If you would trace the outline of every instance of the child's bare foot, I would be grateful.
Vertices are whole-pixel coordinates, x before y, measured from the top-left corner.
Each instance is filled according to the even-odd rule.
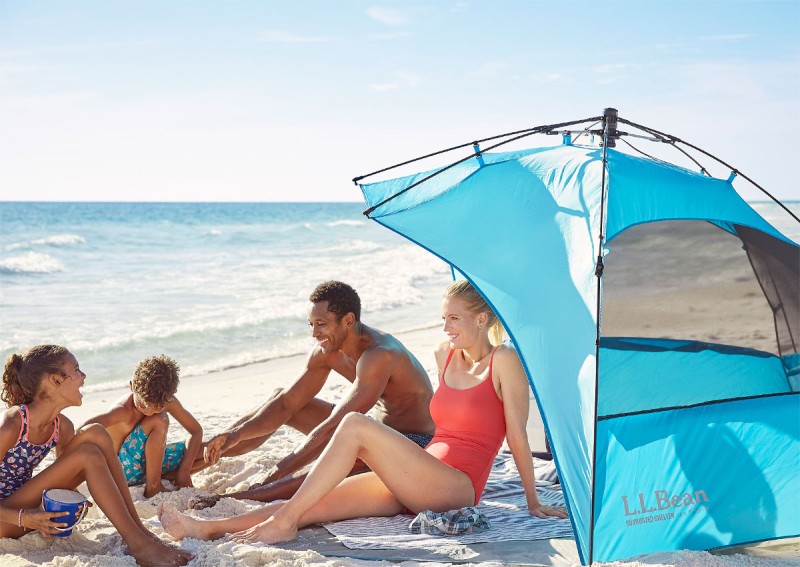
[[[162,503],[158,506],[157,514],[165,531],[176,540],[181,540],[186,537],[193,537],[199,539],[208,539],[202,529],[202,524],[197,520],[179,512],[174,505]]]
[[[157,542],[147,539],[148,543],[140,547],[135,550],[129,546],[128,550],[136,561],[137,565],[144,567],[173,566],[182,566],[187,564],[193,557],[190,553],[173,547],[159,541]]]
[[[290,541],[295,539],[297,535],[297,523],[287,522],[273,516],[251,528],[230,534],[229,539],[241,543],[254,543],[261,542],[271,544],[275,544]]]
[[[223,497],[219,495],[198,495],[189,499],[188,504],[188,508],[196,510],[201,510],[212,507]]]

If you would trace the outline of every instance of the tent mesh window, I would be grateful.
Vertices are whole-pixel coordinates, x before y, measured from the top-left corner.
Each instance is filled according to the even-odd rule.
[[[740,398],[786,394],[794,390],[785,358],[797,351],[798,250],[760,232],[731,226],[741,238],[706,221],[665,221],[632,227],[609,243],[604,272],[598,393],[598,415],[601,419],[619,415],[660,410]]]
[[[779,354],[772,308],[765,297],[740,239],[712,224],[702,221],[666,221],[635,226],[622,233],[609,243],[603,279],[602,336],[663,338],[700,341],[745,347]]]

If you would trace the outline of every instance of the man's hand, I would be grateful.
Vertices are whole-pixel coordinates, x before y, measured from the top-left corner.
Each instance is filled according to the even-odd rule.
[[[209,464],[216,464],[221,456],[233,447],[238,444],[238,435],[234,433],[222,433],[209,440],[204,449],[204,461]]]

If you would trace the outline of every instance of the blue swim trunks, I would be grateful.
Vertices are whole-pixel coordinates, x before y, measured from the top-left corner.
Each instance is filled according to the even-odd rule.
[[[118,455],[129,487],[143,484],[146,478],[145,473],[145,445],[147,438],[141,424],[137,424],[122,444]],[[162,464],[162,474],[174,471],[178,468],[183,458],[186,448],[184,442],[167,443]]]
[[[433,437],[432,435],[416,433],[403,433],[403,435],[417,444],[424,449],[432,439]]]

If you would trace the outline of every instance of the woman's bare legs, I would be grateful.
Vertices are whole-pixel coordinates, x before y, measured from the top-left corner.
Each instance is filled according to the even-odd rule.
[[[352,517],[390,515],[399,513],[404,509],[374,473],[369,472],[353,477],[349,477],[335,488],[337,495],[323,501],[304,517],[300,524],[300,528],[325,521],[333,521]],[[205,540],[214,540],[233,533],[246,531],[268,519],[284,506],[285,502],[276,501],[244,514],[221,519],[202,519],[192,517],[180,512],[171,504],[166,503],[159,506],[158,513],[162,526],[174,539],[179,540],[188,537]],[[346,507],[342,507],[338,501],[352,502],[358,499],[364,499],[366,494],[370,494],[369,499],[359,503],[356,516]]]
[[[397,432],[361,414],[351,412],[342,422],[328,446],[297,493],[266,520],[247,530],[234,533],[232,538],[242,541],[259,541],[274,543],[295,539],[297,528],[314,523],[374,515],[393,515],[406,507],[412,510],[432,509],[444,511],[472,504],[474,500],[474,489],[468,475],[443,463]],[[371,468],[374,473],[367,473],[346,479],[354,462],[359,458]]]
[[[171,504],[161,504],[158,509],[158,515],[163,528],[176,540],[180,540],[186,537],[190,537],[203,540],[213,540],[221,538],[227,534],[247,529],[262,522],[270,517],[282,506],[284,502],[274,502],[244,514],[216,520],[209,520],[194,518],[180,512]]]
[[[466,474],[446,465],[400,434],[360,414],[352,413],[345,418],[328,446],[295,496],[287,502],[275,502],[243,515],[217,520],[203,520],[190,517],[169,506],[160,507],[159,513],[164,529],[177,539],[192,537],[200,539],[216,539],[231,532],[233,539],[244,542],[257,541],[275,543],[292,539],[298,528],[317,523],[367,516],[387,516],[399,513],[406,507],[412,510],[433,509],[444,511],[473,504],[475,490]],[[345,478],[357,457],[364,461],[375,471]]]
[[[41,498],[42,490],[53,488],[68,488],[72,489],[85,480],[94,500],[125,540],[129,552],[136,560],[139,565],[145,566],[168,565],[185,565],[191,558],[190,554],[166,545],[143,528],[137,515],[135,521],[126,506],[115,480],[109,470],[102,450],[94,444],[85,442],[77,445],[69,444],[70,450],[66,451],[50,466],[34,477],[18,490],[4,500],[4,506],[27,508],[37,507]]]

